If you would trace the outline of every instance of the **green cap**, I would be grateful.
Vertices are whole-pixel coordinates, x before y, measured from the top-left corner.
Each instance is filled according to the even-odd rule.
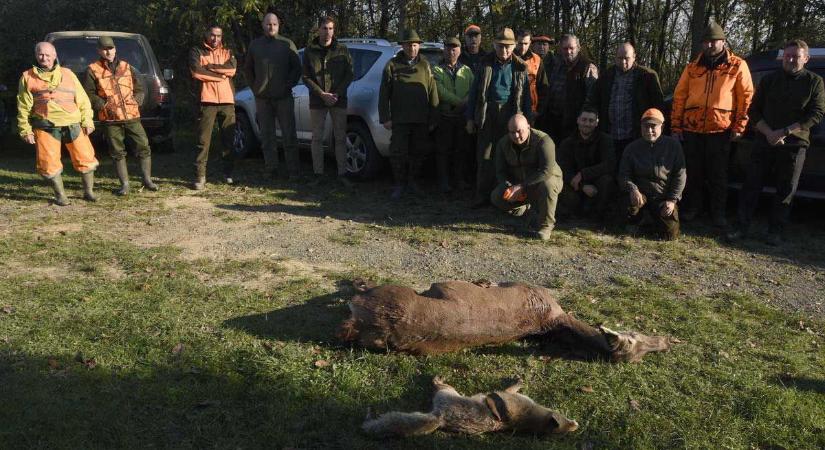
[[[712,19],[711,19],[708,24],[704,31],[702,41],[725,40],[726,38],[724,31],[721,26]]]
[[[422,41],[419,36],[416,30],[403,30],[399,35],[398,43],[421,43]]]
[[[460,47],[461,43],[459,39],[455,37],[449,37],[444,40],[444,45],[447,46],[453,46]]]
[[[97,45],[99,49],[115,48],[115,45],[112,38],[108,36],[103,36],[99,37]]]
[[[494,42],[499,44],[512,45],[516,45],[515,35],[512,29],[508,28],[505,28],[499,31],[495,37]]]

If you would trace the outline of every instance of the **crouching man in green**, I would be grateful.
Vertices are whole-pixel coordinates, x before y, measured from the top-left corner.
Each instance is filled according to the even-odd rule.
[[[681,198],[686,182],[685,157],[681,145],[677,139],[662,135],[663,113],[657,109],[651,108],[643,113],[641,120],[641,138],[634,141],[626,147],[621,160],[618,173],[618,184],[621,191],[620,200],[621,207],[627,212],[627,232],[633,235],[637,232],[644,213],[648,213],[661,237],[672,240],[678,238],[680,229],[677,203]]]
[[[527,230],[535,233],[536,238],[548,241],[555,226],[555,212],[559,193],[563,188],[562,171],[556,162],[554,141],[545,133],[530,127],[527,118],[521,114],[515,114],[508,123],[508,134],[498,141],[495,156],[496,179],[498,184],[491,194],[490,199],[492,204],[514,216],[527,218]]]

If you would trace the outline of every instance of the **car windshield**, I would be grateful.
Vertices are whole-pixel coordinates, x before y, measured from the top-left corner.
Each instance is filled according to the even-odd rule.
[[[82,37],[58,38],[53,42],[56,48],[60,64],[76,73],[84,73],[88,65],[99,59],[97,52],[97,38]],[[113,37],[118,58],[128,62],[140,73],[146,73],[148,66],[145,54],[138,41],[134,39]]]

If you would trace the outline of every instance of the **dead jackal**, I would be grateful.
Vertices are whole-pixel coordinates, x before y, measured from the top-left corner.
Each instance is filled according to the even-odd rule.
[[[369,416],[362,426],[363,430],[370,434],[381,436],[410,436],[427,434],[439,429],[449,432],[473,434],[507,430],[538,433],[550,433],[561,434],[575,431],[578,427],[578,423],[536,403],[525,395],[517,392],[523,387],[520,380],[502,390],[487,394],[477,394],[471,397],[463,396],[437,376],[433,380],[435,391],[432,410],[428,413],[416,412],[408,413],[393,411],[374,418]]]

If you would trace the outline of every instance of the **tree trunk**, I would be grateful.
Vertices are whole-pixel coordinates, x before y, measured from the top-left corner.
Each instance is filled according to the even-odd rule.
[[[691,60],[696,56],[701,49],[702,37],[707,22],[706,11],[706,0],[693,0],[693,10],[690,29],[691,35]]]
[[[651,58],[651,66],[655,71],[660,71],[663,65],[665,57],[665,46],[668,27],[667,26],[671,8],[671,0],[666,0],[662,14],[660,24],[659,34],[657,38],[657,44],[655,56]]]
[[[389,8],[389,0],[379,0],[380,14],[379,26],[378,33],[378,37],[382,38],[386,38],[388,35],[388,30],[390,17]]]
[[[602,68],[607,67],[608,57],[609,33],[610,10],[612,4],[611,0],[603,0],[600,15],[600,24],[601,28],[600,35],[599,64]]]

